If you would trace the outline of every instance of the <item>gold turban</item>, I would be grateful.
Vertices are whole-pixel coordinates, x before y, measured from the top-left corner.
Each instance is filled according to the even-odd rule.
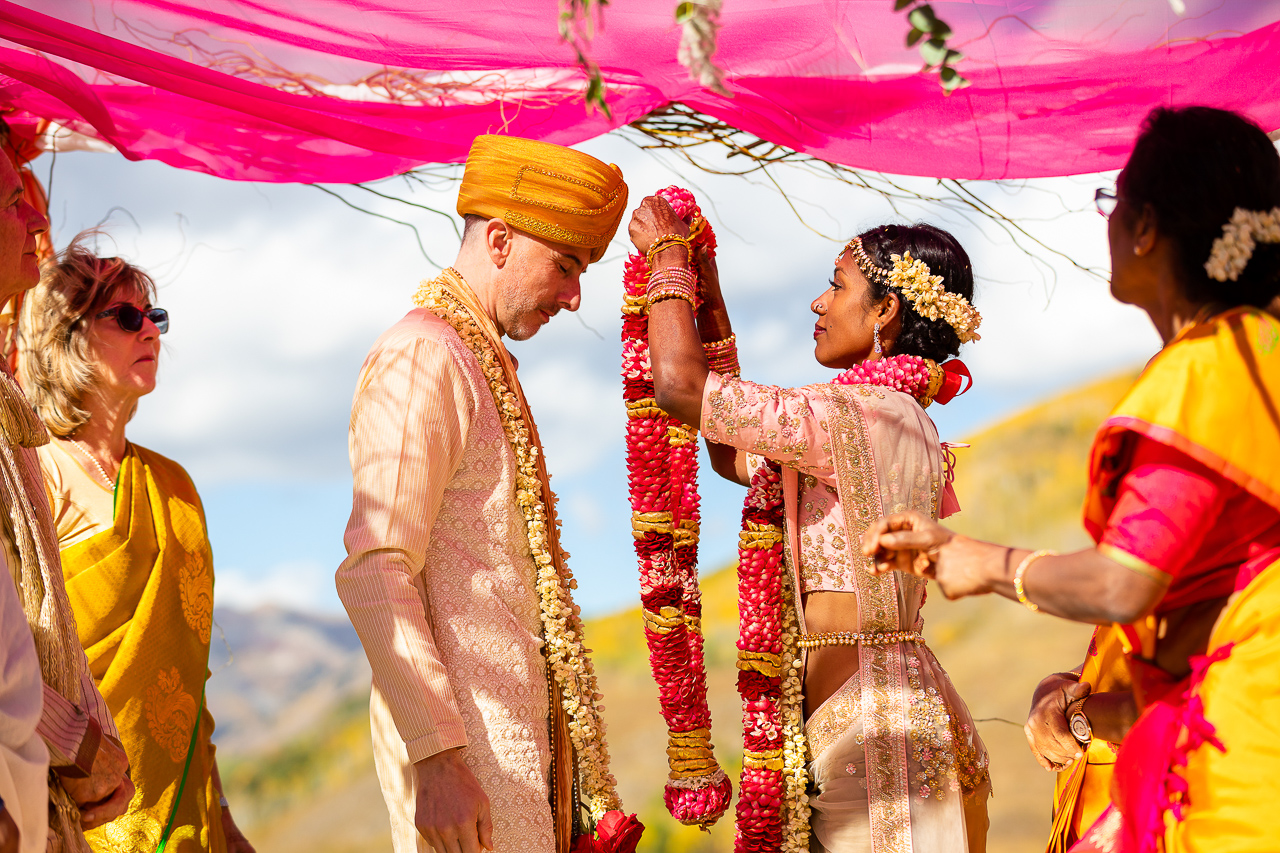
[[[628,190],[619,168],[578,151],[554,144],[508,136],[482,135],[474,140],[466,164],[457,204],[459,215],[475,214],[488,218],[501,218],[514,228],[553,242],[590,248],[590,262],[598,261],[614,235],[626,210]]]

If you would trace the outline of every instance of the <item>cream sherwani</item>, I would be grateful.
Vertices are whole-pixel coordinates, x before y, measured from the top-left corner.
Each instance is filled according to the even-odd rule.
[[[465,746],[464,757],[491,801],[496,853],[553,853],[555,846],[548,783],[551,756],[548,731],[549,702],[535,570],[515,492],[515,462],[481,367],[451,326],[425,309],[415,309],[383,335],[368,354],[358,382],[350,424],[350,452],[354,481],[353,508],[345,539],[348,556],[335,575],[338,590],[374,670],[371,712],[376,766],[390,813],[395,853],[431,850],[414,826],[416,794],[412,763],[452,747]]]

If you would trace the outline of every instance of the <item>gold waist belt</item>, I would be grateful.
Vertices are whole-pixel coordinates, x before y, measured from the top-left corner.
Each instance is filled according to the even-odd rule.
[[[875,645],[890,644],[902,642],[924,643],[924,638],[920,633],[913,631],[901,631],[897,632],[828,632],[801,635],[797,645],[804,650],[823,646],[864,644]]]

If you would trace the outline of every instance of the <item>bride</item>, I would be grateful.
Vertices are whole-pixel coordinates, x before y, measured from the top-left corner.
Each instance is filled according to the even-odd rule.
[[[833,383],[796,388],[759,385],[739,378],[731,327],[711,256],[688,257],[687,227],[663,198],[648,197],[634,214],[629,233],[638,251],[651,255],[649,346],[657,404],[666,412],[702,430],[717,474],[746,486],[761,465],[780,466],[785,498],[788,565],[800,592],[805,726],[809,750],[811,826],[815,850],[938,853],[985,850],[989,788],[986,751],[967,709],[921,636],[925,581],[898,573],[872,577],[857,547],[867,523],[887,513],[913,508],[936,518],[956,509],[938,435],[923,406],[953,393],[959,375],[938,366],[975,335],[980,318],[970,303],[974,281],[967,255],[951,235],[931,226],[881,226],[853,239],[837,257],[830,287],[810,305],[815,314],[815,359],[842,372]],[[694,316],[690,265],[697,262],[703,283],[702,306]]]

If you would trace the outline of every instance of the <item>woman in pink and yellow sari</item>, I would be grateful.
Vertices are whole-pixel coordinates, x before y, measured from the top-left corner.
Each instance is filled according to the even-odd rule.
[[[943,447],[924,406],[951,397],[968,373],[956,362],[939,367],[975,334],[979,317],[970,304],[974,281],[968,258],[953,236],[930,226],[884,226],[864,233],[839,252],[830,286],[810,305],[815,314],[815,357],[823,365],[843,370],[834,382],[792,389],[762,385],[739,378],[732,334],[713,261],[705,254],[693,259],[701,268],[704,301],[697,315],[683,298],[663,298],[688,278],[689,252],[679,239],[688,231],[662,198],[646,198],[631,223],[631,238],[641,252],[650,252],[649,351],[658,406],[686,423],[700,425],[718,474],[745,485],[759,465],[779,466],[785,499],[786,557],[795,587],[804,659],[803,690],[810,777],[812,850],[834,853],[960,853],[985,850],[989,788],[986,751],[967,708],[921,636],[925,581],[912,577],[872,578],[856,546],[867,523],[885,512],[915,508],[931,518],[956,510]]]
[[[130,762],[136,792],[126,814],[86,834],[95,852],[168,850],[177,853],[253,853],[235,824],[222,793],[211,736],[214,722],[204,703],[213,608],[213,567],[201,500],[182,466],[125,438],[125,429],[140,399],[155,388],[160,335],[168,329],[168,313],[153,306],[154,284],[144,272],[117,258],[100,258],[76,240],[50,265],[24,304],[20,328],[20,375],[25,390],[55,439],[38,450],[56,524],[67,591],[91,671],[115,719]]]
[[[1079,834],[1073,852],[1275,851],[1274,811],[1280,792],[1280,320],[1264,311],[1280,290],[1280,156],[1258,126],[1230,112],[1194,107],[1155,110],[1147,119],[1114,193],[1099,191],[1099,209],[1109,216],[1113,295],[1146,311],[1166,343],[1098,432],[1091,455],[1084,523],[1096,546],[1070,555],[1013,549],[956,536],[922,514],[902,513],[879,520],[867,531],[863,552],[876,555],[877,571],[899,570],[936,579],[949,598],[995,592],[1051,614],[1101,625],[1082,673],[1053,675],[1039,690],[1032,714],[1033,748],[1050,767],[1081,760],[1097,738],[1117,744],[1109,805],[1091,776],[1107,770],[1089,758],[1072,770],[1081,780],[1059,800],[1059,849]],[[1124,669],[1097,658],[1121,650]],[[1093,825],[1070,826],[1085,813],[1100,813]]]

